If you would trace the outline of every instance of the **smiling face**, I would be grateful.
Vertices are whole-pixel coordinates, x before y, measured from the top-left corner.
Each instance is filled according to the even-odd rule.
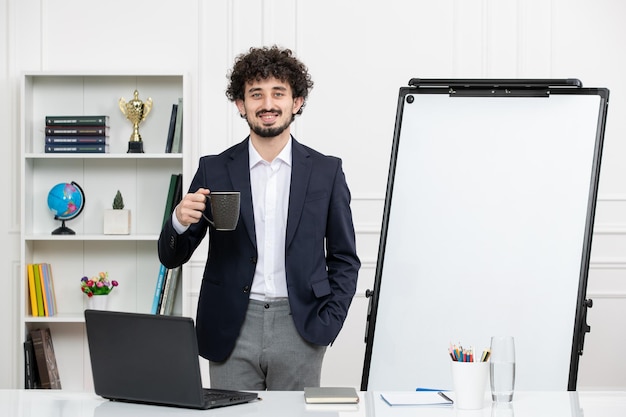
[[[294,116],[299,110],[303,102],[303,97],[294,98],[290,85],[271,76],[270,78],[246,82],[243,100],[236,100],[236,104],[241,115],[246,118],[252,134],[265,138],[272,138],[289,135],[289,128]]]

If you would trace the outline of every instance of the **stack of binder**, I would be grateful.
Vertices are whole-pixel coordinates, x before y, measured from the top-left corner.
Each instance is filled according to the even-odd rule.
[[[109,117],[104,115],[95,115],[93,116],[86,115],[82,116],[46,116],[45,137],[45,153],[108,153],[109,123]]]

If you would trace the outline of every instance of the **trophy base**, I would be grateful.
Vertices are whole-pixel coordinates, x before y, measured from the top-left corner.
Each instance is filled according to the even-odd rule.
[[[128,149],[127,153],[144,153],[143,146],[143,142],[139,141],[129,141],[128,145]]]

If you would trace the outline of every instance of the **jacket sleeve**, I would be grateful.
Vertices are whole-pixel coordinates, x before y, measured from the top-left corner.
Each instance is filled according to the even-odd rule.
[[[182,234],[178,234],[173,225],[171,215],[165,223],[161,231],[158,242],[158,254],[161,263],[168,268],[175,268],[187,262],[206,234],[208,223],[202,218],[199,223],[193,224]],[[195,175],[189,188],[189,192],[195,192],[204,182],[201,170],[198,170]]]

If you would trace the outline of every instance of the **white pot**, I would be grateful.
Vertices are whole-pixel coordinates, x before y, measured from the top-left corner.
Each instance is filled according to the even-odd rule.
[[[119,235],[130,234],[130,210],[124,209],[104,209],[104,218],[103,233],[107,235]]]
[[[97,310],[108,310],[108,304],[109,296],[107,295],[92,295],[94,296],[88,298],[88,309]]]

